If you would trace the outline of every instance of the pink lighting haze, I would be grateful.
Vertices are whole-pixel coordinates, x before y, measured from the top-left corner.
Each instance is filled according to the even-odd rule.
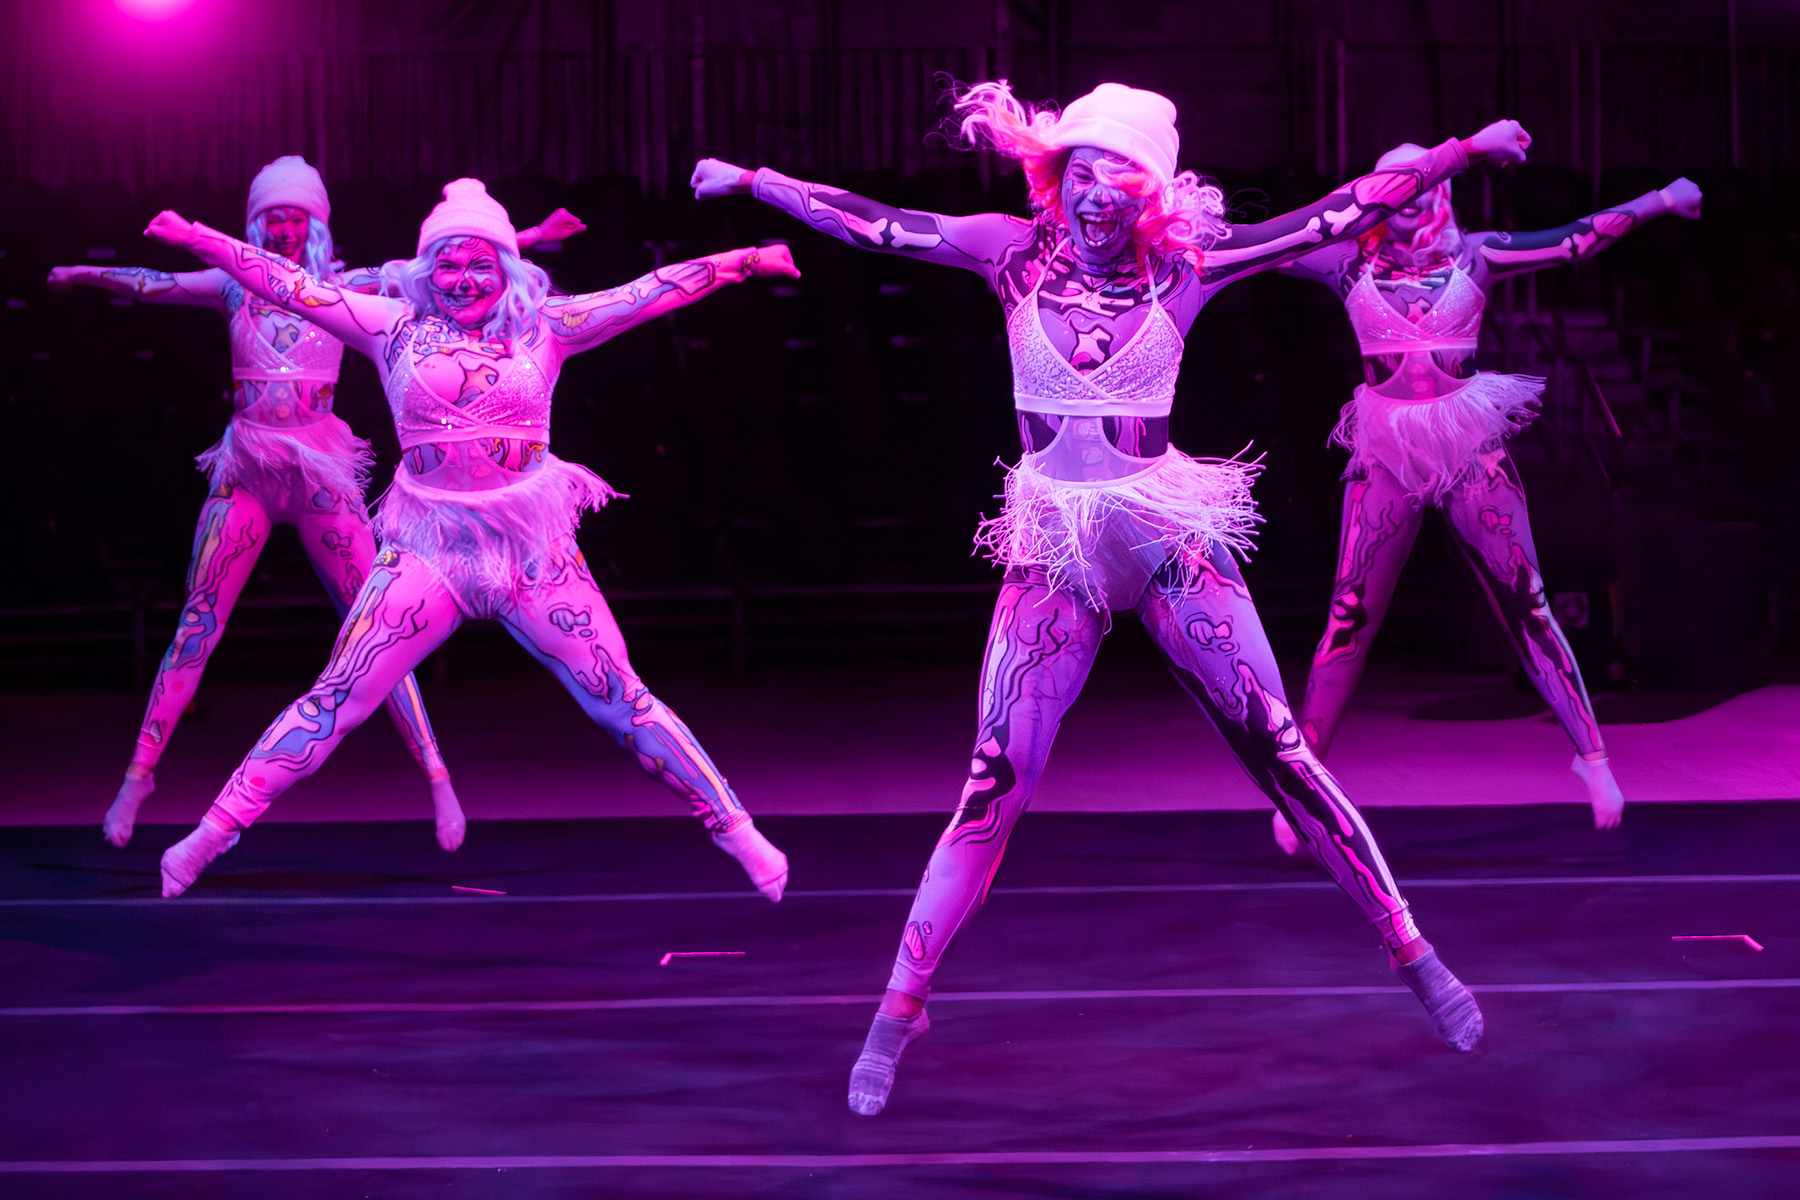
[[[177,16],[192,7],[194,0],[115,0],[116,5],[123,13],[141,20],[156,21],[164,20]]]

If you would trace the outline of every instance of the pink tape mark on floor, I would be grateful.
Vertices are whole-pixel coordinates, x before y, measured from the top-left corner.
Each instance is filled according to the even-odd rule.
[[[1749,934],[1720,934],[1718,935],[1675,935],[1671,936],[1671,941],[1731,941],[1740,942],[1754,951],[1761,952],[1766,948]]]
[[[701,952],[666,952],[659,961],[659,966],[668,966],[673,959],[692,957],[722,957],[743,956],[748,952],[740,951],[705,951]]]

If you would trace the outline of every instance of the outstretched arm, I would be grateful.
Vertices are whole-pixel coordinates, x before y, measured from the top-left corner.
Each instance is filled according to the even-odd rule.
[[[1331,243],[1282,264],[1277,269],[1283,274],[1324,284],[1342,296],[1355,278],[1361,256],[1359,246],[1355,241],[1342,241]]]
[[[231,279],[225,272],[216,269],[174,273],[145,268],[75,265],[53,267],[46,281],[51,291],[66,291],[78,286],[94,287],[143,302],[211,307],[222,312],[227,310],[227,294],[234,289]]]
[[[399,327],[409,309],[404,302],[344,289],[337,284],[310,276],[291,260],[253,246],[204,225],[191,222],[168,210],[154,218],[145,234],[190,249],[203,260],[217,266],[246,289],[294,315],[312,321],[353,348],[380,362],[380,350]]]
[[[1684,177],[1657,191],[1553,229],[1519,233],[1485,232],[1471,236],[1473,264],[1478,276],[1494,278],[1542,269],[1592,257],[1654,217],[1671,214],[1694,220],[1700,216],[1703,196],[1698,186]]]
[[[826,234],[855,247],[897,254],[974,271],[994,283],[1004,262],[1021,246],[1030,246],[1036,230],[1030,221],[998,213],[952,216],[890,206],[828,185],[800,181],[765,168],[753,172],[720,160],[701,159],[690,179],[699,200],[748,193]]]
[[[661,267],[623,286],[587,294],[550,297],[542,307],[554,342],[564,356],[592,348],[637,325],[697,301],[727,285],[758,276],[800,277],[786,245],[776,245],[734,250]]]
[[[1296,261],[1327,243],[1352,239],[1374,228],[1413,198],[1481,160],[1522,161],[1531,138],[1516,121],[1504,120],[1491,124],[1469,139],[1451,139],[1408,162],[1380,169],[1350,181],[1313,205],[1255,224],[1234,226],[1226,238],[1203,253],[1201,277],[1210,291],[1245,276]]]

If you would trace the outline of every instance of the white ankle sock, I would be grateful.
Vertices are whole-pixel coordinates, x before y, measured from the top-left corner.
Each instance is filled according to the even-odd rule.
[[[191,887],[206,866],[237,843],[241,834],[239,830],[223,831],[204,816],[195,830],[166,851],[161,860],[162,893],[165,898],[178,897]]]
[[[1578,754],[1571,763],[1571,770],[1584,784],[1587,789],[1596,829],[1608,829],[1620,826],[1625,801],[1621,791],[1613,777],[1608,759],[1589,760]]]
[[[866,1116],[877,1115],[883,1110],[895,1081],[898,1059],[905,1048],[928,1031],[930,1024],[926,1011],[922,1009],[912,1017],[901,1018],[879,1013],[874,1018],[862,1051],[853,1067],[849,1083],[848,1104],[853,1112]]]
[[[462,845],[466,832],[466,820],[448,774],[430,780],[430,791],[434,809],[437,839],[442,849],[453,852]]]
[[[139,779],[128,770],[115,798],[104,817],[103,828],[104,839],[116,847],[126,847],[132,836],[136,817],[143,803],[156,790],[153,774],[147,773]]]
[[[777,902],[781,899],[788,877],[788,859],[754,825],[753,821],[747,820],[728,833],[711,835],[715,844],[733,856],[744,868],[753,884],[772,901]]]

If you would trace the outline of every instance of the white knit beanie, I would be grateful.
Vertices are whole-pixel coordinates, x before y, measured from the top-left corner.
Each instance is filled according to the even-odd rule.
[[[1152,174],[1165,187],[1175,176],[1180,140],[1175,126],[1176,109],[1172,101],[1159,93],[1110,82],[1101,84],[1091,92],[1067,104],[1047,140],[1060,148],[1093,147],[1125,157]]]
[[[329,223],[330,205],[325,186],[319,173],[300,156],[290,155],[278,158],[263,167],[251,182],[247,199],[246,222],[252,221],[272,207],[298,207],[320,222]]]
[[[516,232],[504,207],[491,197],[481,181],[473,178],[462,178],[447,183],[443,189],[443,199],[431,212],[422,224],[416,254],[421,257],[441,238],[460,235],[481,237],[516,256],[519,252]]]

